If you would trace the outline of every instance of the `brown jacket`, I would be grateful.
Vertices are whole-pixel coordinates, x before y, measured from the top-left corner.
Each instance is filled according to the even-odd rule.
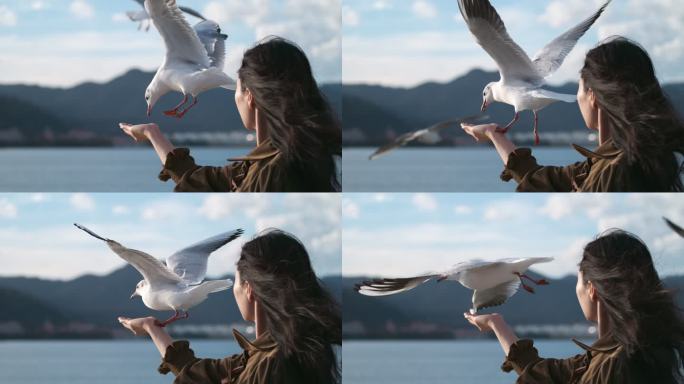
[[[651,191],[653,187],[638,168],[629,166],[625,152],[618,148],[611,139],[602,144],[594,151],[575,145],[572,146],[587,160],[563,167],[549,166],[542,166],[537,163],[529,148],[519,148],[510,154],[507,164],[501,176],[502,180],[507,181],[514,179],[518,184],[516,191],[521,192],[622,192]]]
[[[306,178],[288,171],[286,162],[279,150],[273,146],[271,140],[265,140],[247,155],[243,157],[227,159],[233,162],[224,167],[198,166],[190,155],[189,148],[177,148],[168,154],[163,168],[159,175],[159,180],[166,181],[172,179],[176,184],[174,192],[330,192],[326,191],[311,191],[312,180],[306,180]],[[314,177],[309,174],[305,177]]]
[[[196,358],[193,351],[189,347],[189,342],[184,340],[174,342],[167,349],[161,364],[158,369],[160,373],[165,374],[172,372],[176,377],[173,384],[219,383],[224,384],[291,384],[304,382],[295,375],[281,356],[277,345],[268,332],[251,342],[243,335],[233,329],[235,339],[242,349],[243,353],[220,359],[202,359]]]
[[[592,346],[588,346],[576,340],[572,340],[586,352],[567,359],[546,359],[539,357],[537,350],[533,346],[533,341],[525,339],[519,340],[511,346],[509,353],[501,368],[507,373],[514,369],[519,376],[516,384],[553,384],[557,383],[572,384],[639,383],[648,383],[648,375],[629,364],[627,356],[622,346],[609,338],[600,338]]]

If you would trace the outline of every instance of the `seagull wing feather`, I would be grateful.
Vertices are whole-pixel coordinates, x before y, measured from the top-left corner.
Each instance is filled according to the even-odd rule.
[[[483,290],[475,290],[472,299],[474,309],[478,310],[489,307],[497,306],[503,304],[505,301],[516,293],[520,285],[520,281],[517,277],[508,281],[489,289]]]
[[[412,289],[438,276],[437,274],[429,274],[431,275],[426,275],[404,278],[388,278],[365,281],[355,286],[355,290],[359,293],[368,296],[385,296],[407,291]]]

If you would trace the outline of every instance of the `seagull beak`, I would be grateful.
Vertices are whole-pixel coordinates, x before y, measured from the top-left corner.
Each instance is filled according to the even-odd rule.
[[[147,110],[147,116],[149,117],[151,114],[151,106],[148,105]]]
[[[481,112],[484,112],[487,108],[487,101],[485,100],[484,99],[481,107]]]
[[[133,299],[136,295],[137,297],[137,291],[134,291],[130,297],[130,299]]]

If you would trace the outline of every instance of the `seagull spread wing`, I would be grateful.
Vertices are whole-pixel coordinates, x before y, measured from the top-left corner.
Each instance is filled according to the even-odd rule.
[[[165,260],[167,267],[189,285],[194,285],[202,282],[206,274],[208,258],[210,254],[231,241],[237,238],[243,233],[243,229],[238,229],[211,237],[178,251]]]
[[[436,133],[452,125],[469,122],[470,123],[484,120],[489,118],[489,116],[480,114],[458,119],[451,119],[440,122],[426,128],[402,134],[393,141],[382,146],[369,156],[369,160],[373,160],[383,155],[392,150],[405,145],[419,138],[424,135],[431,133]]]
[[[203,15],[191,8],[183,6],[179,6],[178,8],[182,11],[186,13],[202,20],[206,20],[206,19]]]
[[[489,289],[481,290],[475,290],[472,297],[473,307],[476,311],[484,308],[496,306],[503,304],[505,301],[516,293],[520,285],[520,281],[517,277],[515,278]]]
[[[684,228],[683,228],[666,218],[663,218],[668,226],[676,233],[680,236],[683,237],[684,237]]]
[[[601,15],[612,0],[607,0],[602,7],[591,16],[572,28],[556,38],[548,44],[536,55],[532,61],[537,71],[541,76],[546,78],[555,72],[562,64],[565,58],[575,46],[577,42],[595,22]]]
[[[182,283],[183,281],[179,276],[169,270],[163,263],[163,262],[144,252],[128,248],[110,239],[107,244],[116,254],[134,267],[150,285],[165,285]]]
[[[169,61],[178,61],[200,65],[206,68],[210,67],[210,59],[198,36],[194,29],[190,26],[177,6],[175,0],[145,0],[145,7],[156,27],[163,39],[166,47],[166,59]]]
[[[359,293],[368,296],[385,296],[407,291],[412,289],[438,276],[437,274],[431,274],[429,275],[425,275],[406,278],[396,278],[376,279],[364,282],[355,286],[355,290]]]
[[[483,49],[493,58],[499,69],[501,77],[504,83],[513,84],[521,82],[539,85],[543,84],[543,79],[537,71],[529,57],[509,35],[503,21],[488,0],[459,0],[458,3],[460,11],[469,29]]]
[[[211,62],[211,66],[222,70],[225,62],[225,40],[227,39],[227,35],[221,33],[221,28],[216,22],[209,20],[205,20],[197,24],[196,24],[194,28],[201,42],[204,46]]]

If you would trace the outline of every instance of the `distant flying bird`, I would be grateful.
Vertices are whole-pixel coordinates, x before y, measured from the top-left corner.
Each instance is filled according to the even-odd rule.
[[[679,235],[679,236],[684,237],[684,228],[683,228],[664,217],[663,218],[666,223],[673,231]]]
[[[428,144],[435,144],[441,140],[439,132],[450,125],[456,125],[462,123],[471,123],[483,120],[488,119],[488,115],[475,115],[459,119],[452,119],[440,122],[429,127],[414,131],[402,134],[391,142],[377,149],[374,153],[369,156],[369,160],[373,160],[397,148],[405,145],[412,141],[416,140]]]
[[[457,264],[452,268],[444,272],[423,275],[405,278],[387,278],[365,281],[355,286],[355,290],[361,294],[369,296],[381,296],[390,295],[410,290],[435,278],[439,282],[446,280],[457,281],[465,287],[474,291],[472,298],[473,306],[469,313],[474,314],[481,309],[500,305],[516,293],[520,285],[530,293],[534,293],[534,289],[523,281],[523,277],[537,285],[547,285],[548,281],[543,279],[535,280],[524,273],[533,264],[553,261],[552,257],[534,257],[532,258],[506,259],[491,262],[483,261],[470,261]]]
[[[147,32],[152,24],[151,19],[144,7],[144,0],[133,0],[137,3],[143,8],[138,11],[128,11],[125,13],[131,21],[138,22],[138,30],[144,29]],[[198,18],[202,20],[206,20],[206,18],[196,11],[188,7],[180,6],[179,5],[179,9],[184,12]]]
[[[77,223],[73,225],[96,238],[106,242],[110,249],[131,265],[145,278],[139,282],[130,298],[141,296],[143,302],[148,308],[158,311],[176,311],[172,317],[157,324],[162,327],[180,319],[189,317],[188,310],[204,301],[210,293],[222,291],[231,287],[233,283],[231,279],[203,281],[206,274],[208,258],[210,254],[226,244],[237,238],[244,232],[241,228],[209,238],[178,251],[166,259],[165,263],[144,252],[127,248],[113,240],[104,238]]]
[[[543,48],[534,58],[530,59],[518,44],[510,37],[502,20],[489,0],[458,0],[460,11],[469,29],[483,49],[493,58],[499,68],[500,80],[486,85],[483,91],[482,112],[495,101],[501,102],[514,106],[515,112],[513,120],[506,126],[497,130],[505,134],[511,126],[518,121],[520,111],[532,110],[534,114],[534,127],[535,143],[539,144],[537,112],[547,106],[558,101],[569,102],[576,102],[576,95],[561,94],[544,89],[545,79],[551,75],[558,69],[577,42],[599,17],[611,1],[607,1],[593,15],[555,39]]]
[[[215,21],[205,20],[197,24],[193,30],[190,26],[177,6],[175,0],[145,0],[145,7],[164,41],[166,52],[165,59],[145,91],[145,99],[148,105],[147,110],[148,117],[153,107],[160,97],[169,92],[176,91],[184,95],[182,102],[170,110],[163,112],[167,115],[181,118],[193,107],[198,103],[198,94],[211,89],[220,87],[235,90],[236,82],[222,71],[225,58],[225,42],[227,35],[221,33],[221,29]],[[189,94],[193,99],[191,105],[181,110],[188,100]]]

